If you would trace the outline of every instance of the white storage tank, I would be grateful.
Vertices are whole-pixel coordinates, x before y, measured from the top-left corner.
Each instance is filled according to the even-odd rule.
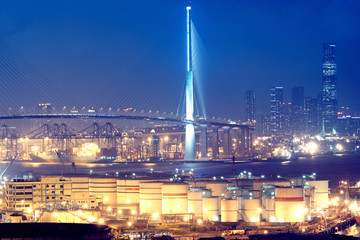
[[[258,179],[253,182],[253,198],[260,198],[262,194],[261,191],[264,188],[262,187],[271,186],[290,186],[290,181],[286,180],[280,180],[282,179],[276,180],[262,179]]]
[[[135,205],[139,205],[140,197],[139,198],[140,192],[140,180],[132,179],[117,179],[117,202],[120,207],[123,208],[127,206],[131,207]]]
[[[145,213],[154,214],[152,213],[162,214],[162,182],[140,182],[140,213]]]
[[[245,221],[250,222],[258,222],[260,221],[261,211],[260,200],[258,199],[244,199],[243,202],[243,212],[245,219]]]
[[[109,205],[115,207],[117,206],[116,185],[116,179],[114,178],[91,178],[93,177],[89,178],[89,191],[90,195],[96,196],[98,198],[102,199],[103,204],[105,205]]]
[[[225,193],[227,187],[233,186],[234,185],[230,182],[226,181],[215,181],[213,182],[207,182],[206,185],[206,189],[208,189],[212,191],[212,196],[214,196],[223,197]]]
[[[203,214],[203,195],[205,195],[203,190],[199,188],[200,189],[191,189],[188,193],[188,212],[191,213],[195,214],[195,216],[202,216]]]
[[[239,211],[238,213],[239,207],[239,203],[238,199],[221,199],[221,222],[237,222],[239,219]]]
[[[203,198],[203,207],[204,205],[203,212],[204,220],[211,221],[218,221],[219,219],[219,198],[217,197],[209,197],[207,198]]]
[[[318,180],[314,181],[307,181],[306,184],[315,188],[315,197],[314,208],[320,207],[324,207],[328,203],[329,199],[329,195],[328,180]]]
[[[188,211],[188,184],[184,183],[163,183],[162,186],[162,214],[180,214],[187,213]]]
[[[304,193],[304,189],[301,187],[275,187],[275,209],[276,217],[278,222],[304,222],[308,209],[305,208]]]
[[[224,181],[218,181],[208,182],[206,185],[206,189],[207,189],[211,190],[212,194],[212,196],[215,196],[219,198],[218,201],[218,206],[219,212],[221,209],[221,198],[223,198],[225,196],[226,188],[229,187],[233,186],[234,184],[228,181],[222,180]]]

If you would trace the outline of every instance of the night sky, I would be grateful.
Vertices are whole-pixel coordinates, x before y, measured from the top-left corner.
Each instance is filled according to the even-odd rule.
[[[273,86],[285,86],[285,97],[290,100],[291,87],[305,86],[305,96],[315,96],[321,89],[322,43],[335,42],[338,71],[338,92],[339,106],[349,106],[360,113],[358,97],[360,86],[359,76],[360,44],[360,0],[318,0],[290,1],[192,0],[193,22],[202,41],[203,47],[200,54],[201,72],[206,107],[209,115],[226,116],[243,120],[244,92],[250,89],[256,90],[258,110],[265,113],[269,111],[269,89]],[[171,102],[168,108],[176,110],[186,73],[186,0],[131,0],[83,1],[45,0],[41,1],[19,0],[0,1],[0,38],[63,90],[83,106],[94,100],[101,89],[114,86],[114,81],[121,83],[123,76],[132,71],[142,74],[147,79],[138,86],[134,83],[127,93],[140,98],[139,87],[151,92],[147,96],[167,96],[166,102]],[[149,102],[156,104],[151,108],[156,110],[158,102],[144,99],[144,109]],[[159,110],[167,110],[166,106],[159,106]],[[119,96],[124,95],[119,87]],[[159,89],[152,92],[148,89]]]

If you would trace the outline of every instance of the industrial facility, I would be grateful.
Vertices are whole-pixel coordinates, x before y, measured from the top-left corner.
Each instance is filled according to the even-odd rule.
[[[243,172],[237,176],[204,178],[195,178],[190,174],[176,174],[170,177],[160,174],[152,173],[145,176],[137,176],[133,174],[121,176],[74,175],[54,176],[43,176],[38,179],[25,180],[21,179],[15,179],[5,182],[3,200],[6,205],[6,211],[10,213],[18,212],[22,214],[32,221],[40,221],[45,212],[59,212],[73,210],[92,211],[96,217],[90,218],[88,222],[98,221],[101,217],[105,219],[118,219],[126,217],[135,221],[139,219],[145,219],[149,221],[162,220],[176,221],[185,219],[192,222],[200,221],[207,222],[273,222],[282,223],[311,221],[312,217],[312,210],[327,207],[329,200],[328,180],[316,180],[315,175],[307,175],[285,178],[279,176],[269,178],[252,176],[251,172]],[[3,216],[3,221],[8,222],[14,220],[8,217]]]

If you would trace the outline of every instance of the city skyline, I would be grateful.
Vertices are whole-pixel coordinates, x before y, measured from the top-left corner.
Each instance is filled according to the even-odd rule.
[[[212,0],[197,0],[190,6],[191,1],[142,0],[106,1],[93,0],[59,1],[38,0],[34,1],[16,0],[0,7],[0,131],[0,182],[1,238],[72,238],[155,240],[182,238],[231,239],[236,236],[245,239],[331,238],[336,234],[360,237],[360,184],[358,171],[360,151],[360,116],[352,115],[360,106],[357,102],[357,62],[350,56],[360,56],[360,48],[356,45],[360,32],[356,32],[360,18],[356,11],[360,4],[356,2],[325,1],[292,3],[284,0],[274,2],[229,0],[223,3]]]
[[[359,38],[357,9],[360,9],[357,2],[344,3],[337,1],[298,4],[280,1],[273,4],[261,3],[258,8],[255,3],[230,1],[220,5],[214,1],[196,1],[192,3],[194,24],[206,50],[202,58],[206,71],[202,72],[205,86],[204,91],[206,106],[210,115],[219,115],[243,120],[243,111],[236,112],[228,106],[243,110],[243,92],[248,89],[255,89],[257,93],[258,107],[259,112],[266,113],[270,107],[268,101],[268,89],[273,86],[283,86],[286,92],[296,86],[304,86],[306,97],[314,97],[321,89],[321,67],[322,43],[333,42],[337,44],[337,54],[339,90],[339,106],[348,106],[358,112],[359,106],[351,100],[356,96],[357,82],[355,59],[360,55],[360,48],[355,44]],[[185,19],[184,8],[188,2],[169,3],[165,1],[150,3],[143,1],[102,4],[92,2],[60,3],[56,4],[46,3],[39,4],[19,1],[20,5],[11,3],[4,4],[2,17],[7,24],[0,33],[0,38],[41,71],[48,78],[79,101],[87,102],[102,87],[123,76],[125,69],[138,65],[145,55],[149,60],[149,68],[144,71],[147,76],[161,71],[158,78],[173,76],[173,89],[170,84],[168,89],[180,92],[179,88],[186,77],[185,70],[184,40],[185,34],[184,23],[178,19]],[[148,82],[156,86],[164,82],[150,77]],[[170,99],[178,102],[179,96]],[[157,8],[160,3],[165,11]],[[164,58],[167,63],[164,68]]]

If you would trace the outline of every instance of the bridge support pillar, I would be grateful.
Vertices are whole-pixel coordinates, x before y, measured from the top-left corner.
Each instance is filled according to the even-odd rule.
[[[185,135],[185,160],[193,161],[196,157],[196,151],[195,132],[195,128],[193,123],[188,123],[186,124]]]
[[[242,128],[240,130],[240,155],[241,157],[245,157],[246,153],[245,142],[246,137],[245,139],[245,130],[246,129]]]
[[[239,157],[240,155],[240,151],[239,136],[240,136],[239,131],[241,131],[237,128],[235,129],[233,129],[233,135],[235,139],[234,145],[235,143],[234,153],[235,157]]]
[[[231,153],[231,147],[230,132],[230,128],[224,128],[223,131],[223,153],[227,158]]]
[[[219,154],[218,145],[218,129],[217,127],[213,127],[212,130],[213,131],[212,136],[212,155],[213,159],[217,158]]]
[[[200,127],[201,131],[200,136],[200,145],[201,159],[206,160],[208,159],[207,152],[207,126],[205,125]]]

